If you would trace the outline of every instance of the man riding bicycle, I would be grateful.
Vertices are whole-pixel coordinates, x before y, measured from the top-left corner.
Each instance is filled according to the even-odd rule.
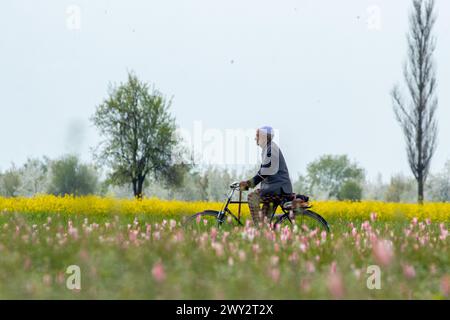
[[[264,126],[257,130],[255,139],[258,146],[262,148],[262,163],[259,170],[255,176],[248,180],[239,182],[241,190],[247,190],[261,184],[259,189],[248,194],[248,204],[253,221],[257,226],[265,216],[270,219],[272,214],[281,203],[287,199],[291,199],[293,195],[292,190],[292,184],[290,179],[288,169],[284,157],[279,148],[273,140],[274,135],[272,127]],[[264,204],[260,210],[260,203]]]
[[[240,196],[238,201],[232,201],[233,194],[237,190],[247,190],[261,184],[260,188],[249,194],[248,201],[251,214],[255,225],[259,226],[259,222],[264,218],[271,218],[271,227],[275,228],[283,223],[287,221],[293,224],[292,220],[297,216],[301,216],[301,223],[312,229],[321,228],[328,232],[329,228],[327,221],[317,213],[310,210],[309,197],[303,195],[292,193],[292,186],[284,157],[278,147],[273,141],[273,130],[269,127],[262,127],[256,131],[256,144],[262,148],[262,163],[256,175],[250,180],[232,183],[223,207],[220,211],[214,210],[204,210],[188,217],[183,224],[188,226],[195,222],[197,226],[202,218],[207,225],[207,218],[212,218],[220,226],[229,219],[237,221],[241,226],[240,213],[240,206],[238,216],[234,215],[229,208],[229,205],[235,203],[242,203]],[[279,204],[282,208],[283,214],[277,215],[273,215]],[[262,202],[262,210],[259,208]]]

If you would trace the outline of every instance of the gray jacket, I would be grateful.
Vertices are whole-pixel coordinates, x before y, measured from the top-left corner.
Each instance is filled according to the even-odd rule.
[[[259,170],[255,176],[248,181],[250,187],[254,187],[260,183],[261,183],[261,196],[273,194],[288,194],[292,193],[292,187],[287,166],[283,154],[277,145],[273,142],[262,149],[262,163]]]

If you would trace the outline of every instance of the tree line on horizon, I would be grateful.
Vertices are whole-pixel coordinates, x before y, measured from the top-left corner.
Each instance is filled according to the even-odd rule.
[[[126,195],[128,191],[136,198],[140,199],[145,195],[155,195],[165,198],[178,198],[188,200],[218,200],[233,179],[238,180],[249,177],[223,169],[211,167],[203,170],[191,162],[190,152],[176,134],[176,122],[169,110],[172,102],[154,87],[140,80],[133,72],[129,72],[127,81],[118,85],[110,85],[107,96],[96,108],[91,120],[98,130],[102,140],[93,151],[95,164],[83,164],[76,155],[67,155],[59,159],[29,159],[20,169],[14,166],[0,174],[0,193],[4,196],[32,195],[38,193],[85,195],[115,193]],[[296,192],[310,195],[318,199],[358,200],[371,199],[399,202],[412,199],[407,193],[415,192],[418,204],[428,199],[435,201],[449,201],[450,161],[441,173],[430,175],[430,163],[437,146],[437,125],[436,110],[438,105],[436,71],[433,58],[436,42],[432,32],[436,19],[433,0],[413,0],[409,19],[410,29],[407,35],[408,47],[408,58],[404,68],[404,77],[407,95],[402,94],[398,84],[391,92],[395,117],[402,129],[405,139],[408,163],[416,183],[412,183],[410,178],[399,175],[393,176],[387,186],[380,182],[367,182],[364,169],[349,160],[348,155],[325,155],[309,164],[305,175],[299,175],[294,184]],[[99,171],[107,168],[105,180],[100,180]]]
[[[61,196],[68,194],[78,196],[89,195],[108,196],[133,199],[133,189],[132,184],[116,185],[106,178],[102,178],[103,174],[102,168],[94,164],[84,163],[75,155],[67,155],[51,161],[48,157],[38,158],[29,158],[20,168],[13,164],[10,168],[0,173],[0,196],[7,197],[30,197],[40,194],[51,194]],[[410,203],[416,202],[417,186],[413,177],[408,177],[401,173],[393,175],[387,183],[383,181],[381,173],[372,181],[367,179],[365,170],[355,162],[351,162],[347,155],[324,155],[308,164],[305,175],[299,174],[293,180],[294,192],[311,196],[315,200],[348,200],[352,201],[369,200]],[[212,166],[203,167],[193,166],[190,170],[186,171],[181,184],[175,185],[161,184],[159,180],[149,178],[143,186],[143,194],[148,197],[156,197],[169,200],[175,199],[189,201],[223,201],[225,192],[230,183],[248,178],[255,173],[258,167],[249,167],[245,170],[239,171],[224,167]],[[431,175],[425,187],[425,201],[450,202],[450,158],[441,171]]]

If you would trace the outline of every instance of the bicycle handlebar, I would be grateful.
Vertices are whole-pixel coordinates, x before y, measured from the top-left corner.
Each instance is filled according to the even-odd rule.
[[[239,189],[240,185],[240,182],[236,181],[237,182],[232,182],[234,183],[230,184],[230,188],[233,189]]]

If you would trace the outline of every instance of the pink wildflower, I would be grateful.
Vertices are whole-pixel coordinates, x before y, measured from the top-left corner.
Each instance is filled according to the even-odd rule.
[[[392,261],[394,255],[392,243],[390,241],[386,240],[377,240],[372,243],[373,249],[373,255],[375,259],[380,265],[385,266],[389,266]]]
[[[217,229],[214,227],[213,227],[210,232],[210,234],[212,241],[215,241],[216,238],[218,233]]]
[[[361,226],[362,229],[366,231],[370,231],[371,229],[370,222],[368,221],[364,221]]]
[[[406,278],[411,279],[415,277],[416,275],[416,273],[414,267],[411,265],[404,265],[403,268],[403,272]]]
[[[439,238],[443,241],[445,241],[447,236],[448,236],[448,230],[445,228],[443,223],[441,223],[440,226],[440,234]]]
[[[315,271],[315,267],[313,262],[309,261],[307,261],[306,264],[306,268],[307,272],[312,273],[316,272]]]
[[[78,237],[78,232],[77,228],[72,228],[74,227],[70,226],[68,232],[69,235],[75,239],[79,238]]]
[[[131,242],[135,242],[137,239],[138,231],[136,230],[130,230],[129,233],[129,239]]]
[[[212,246],[215,251],[217,256],[220,257],[224,254],[224,249],[222,244],[217,242],[213,242],[212,245]]]
[[[152,273],[153,277],[157,282],[161,282],[165,280],[166,276],[163,264],[161,264],[163,263],[159,261],[155,263],[152,269]]]
[[[252,247],[252,249],[255,255],[256,254],[257,254],[261,251],[258,244],[254,244]]]
[[[275,243],[274,246],[274,250],[275,252],[279,252],[280,251],[280,247],[278,243]]]
[[[330,267],[330,273],[336,273],[337,265],[336,261],[333,261]]]
[[[338,273],[330,273],[328,277],[328,288],[330,292],[334,299],[342,299],[344,296],[344,286],[342,276]]]
[[[289,255],[288,259],[290,262],[294,262],[298,261],[299,257],[297,252],[295,251],[290,255]]]
[[[280,270],[277,268],[271,268],[270,272],[270,276],[274,282],[278,282],[280,277]]]
[[[279,261],[279,257],[277,256],[272,256],[270,259],[271,265],[275,266],[277,265]]]
[[[446,297],[448,297],[450,294],[450,275],[446,274],[448,275],[443,276],[441,280],[441,286],[440,284],[442,294]]]
[[[246,255],[245,251],[241,250],[240,249],[238,253],[240,261],[245,261],[246,259]]]

